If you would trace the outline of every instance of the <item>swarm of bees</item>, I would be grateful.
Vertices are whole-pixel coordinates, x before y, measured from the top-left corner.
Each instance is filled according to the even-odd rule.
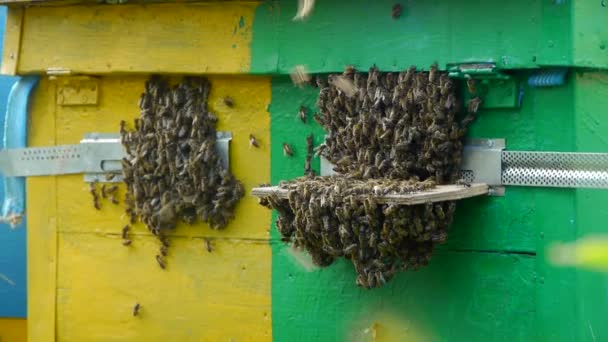
[[[206,108],[211,85],[206,78],[187,77],[177,86],[171,87],[165,79],[155,76],[146,82],[145,91],[139,100],[140,116],[134,123],[135,130],[127,130],[123,121],[121,125],[121,140],[128,156],[122,160],[124,180],[128,189],[125,200],[127,213],[133,222],[139,217],[149,230],[160,239],[164,248],[157,257],[158,264],[164,269],[167,244],[165,232],[174,228],[179,219],[191,225],[199,218],[213,229],[222,229],[232,217],[236,204],[244,194],[243,186],[223,165],[216,151],[216,117]]]
[[[333,163],[338,176],[326,177],[304,177],[281,183],[279,187],[290,190],[288,201],[273,195],[261,199],[261,205],[278,210],[277,228],[285,241],[308,251],[316,265],[328,267],[337,257],[345,257],[353,262],[357,275],[356,283],[365,288],[381,287],[400,270],[416,269],[428,263],[437,244],[445,242],[456,206],[455,202],[427,203],[423,205],[409,206],[377,202],[377,197],[393,193],[402,194],[428,190],[439,184],[454,183],[458,181],[463,149],[462,139],[469,123],[473,121],[481,101],[478,97],[470,100],[467,116],[461,121],[456,117],[462,106],[456,98],[454,82],[434,65],[427,72],[418,72],[414,66],[401,73],[382,73],[373,66],[366,75],[349,68],[341,75],[330,75],[327,81],[318,77],[315,83],[321,88],[317,105],[321,111],[313,117],[328,132],[325,141],[316,152]]]

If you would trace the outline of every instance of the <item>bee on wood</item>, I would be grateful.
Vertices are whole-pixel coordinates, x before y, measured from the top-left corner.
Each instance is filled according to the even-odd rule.
[[[123,245],[126,246],[130,246],[132,242],[130,239],[124,239],[122,242]]]
[[[130,226],[129,225],[125,225],[122,229],[122,239],[126,239],[128,238],[128,234],[130,229]]]
[[[115,178],[115,174],[113,173],[107,173],[105,176],[106,181],[110,181],[114,179]]]
[[[166,269],[166,265],[164,260],[162,256],[160,255],[156,255],[156,260],[158,264],[161,269]]]
[[[120,204],[119,203],[119,201],[115,195],[116,194],[112,194],[111,198],[110,198],[112,203],[116,205]]]
[[[259,148],[259,144],[256,138],[253,134],[250,134],[249,137],[249,146],[252,147]]]
[[[223,98],[223,101],[226,106],[230,108],[233,108],[234,106],[234,100],[230,97],[227,96]]]
[[[163,245],[162,244],[159,250],[160,254],[164,257],[166,257],[168,254],[168,247],[167,247]]]
[[[431,66],[429,70],[429,83],[435,83],[437,80],[437,75],[438,67],[436,63],[432,65]]]
[[[141,309],[141,305],[138,303],[136,303],[133,308],[132,313],[134,317],[138,315]]]
[[[131,212],[129,215],[129,221],[131,224],[135,224],[137,221],[137,214],[135,212]]]
[[[206,249],[210,254],[213,250],[213,247],[211,243],[210,239],[206,238],[204,240]]]
[[[467,75],[467,88],[470,94],[475,94],[476,92],[476,83],[474,79]]]
[[[307,110],[305,106],[301,105],[299,110],[298,115],[300,119],[303,123],[306,123],[307,121]]]
[[[468,103],[468,112],[472,114],[476,114],[478,112],[480,105],[482,102],[481,98],[477,97],[470,99]]]
[[[302,87],[310,82],[311,78],[305,66],[301,65],[296,65],[292,70],[290,74],[292,81],[296,86],[301,87]]]
[[[99,195],[97,194],[96,187],[96,182],[92,182],[91,184],[90,182],[90,192],[93,198],[93,205],[95,209],[100,210],[101,208],[101,206],[99,200]]]
[[[120,134],[122,135],[126,134],[126,121],[122,120],[120,122]]]
[[[470,188],[471,187],[471,183],[467,181],[464,179],[460,179],[458,180],[457,180],[456,184],[459,185],[460,185],[466,188]]]
[[[399,19],[402,13],[402,8],[401,4],[397,3],[398,4],[394,4],[392,7],[391,15],[393,19]]]
[[[308,135],[306,139],[307,143],[307,153],[305,162],[304,173],[305,175],[314,176],[314,170],[312,170],[311,164],[314,152],[314,146],[313,137],[311,133],[310,135]]]
[[[283,153],[285,156],[292,157],[294,155],[293,151],[291,147],[288,143],[283,143]]]
[[[353,77],[356,71],[353,65],[347,65],[343,73],[343,75],[348,77],[351,78]]]

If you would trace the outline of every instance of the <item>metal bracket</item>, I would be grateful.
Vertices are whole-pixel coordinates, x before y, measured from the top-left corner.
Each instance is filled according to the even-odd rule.
[[[467,141],[463,150],[463,162],[461,168],[465,181],[484,183],[491,185],[501,185],[501,153],[505,146],[505,139],[472,139]]]
[[[120,135],[116,133],[87,133],[78,145],[64,145],[48,147],[38,147],[0,150],[0,171],[6,176],[36,176],[84,173],[84,182],[122,182],[121,168],[122,170],[121,159],[126,155],[120,140]],[[232,138],[231,132],[217,132],[216,150],[220,156],[225,167],[229,168],[229,143]],[[115,174],[109,181],[105,175]]]
[[[465,93],[465,103],[471,96],[478,96],[483,97],[482,108],[508,108],[519,107],[521,100],[521,91],[517,81],[509,75],[500,72],[496,67],[495,63],[467,63],[463,64],[453,64],[447,66],[448,74],[451,78],[462,79],[476,79],[476,93],[473,95],[468,92]]]
[[[479,62],[481,63],[472,63],[450,64],[447,65],[448,76],[452,78],[464,78],[487,79],[501,79],[506,80],[511,78],[509,75],[499,72],[497,68],[495,63]]]

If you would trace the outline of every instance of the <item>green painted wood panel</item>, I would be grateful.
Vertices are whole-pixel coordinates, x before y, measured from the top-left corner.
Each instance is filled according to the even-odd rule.
[[[599,152],[608,152],[608,114],[606,110],[608,106],[608,73],[595,71],[580,71],[575,74],[575,84],[574,103],[576,114],[576,143],[578,151]],[[579,341],[603,341],[608,340],[608,329],[607,325],[608,309],[608,274],[577,270],[575,274],[576,278],[576,292],[577,306],[575,312],[576,336]],[[602,190],[581,189],[576,191],[576,237],[586,236],[593,234],[607,234],[608,230],[608,191]],[[568,236],[569,240],[575,236]],[[566,308],[560,308],[562,312]]]
[[[272,233],[273,264],[273,335],[276,340],[366,340],[365,329],[385,324],[405,337],[444,341],[479,340],[540,340],[544,341],[603,340],[608,337],[605,319],[608,313],[608,277],[602,274],[552,267],[545,260],[547,246],[556,241],[569,241],[591,232],[604,232],[608,211],[600,204],[608,202],[608,191],[509,187],[504,197],[486,197],[460,201],[447,244],[439,248],[429,267],[417,272],[401,274],[383,289],[367,291],[354,286],[354,271],[349,263],[340,261],[326,269],[307,271],[294,259],[273,228]],[[404,1],[404,16],[398,20],[390,19],[390,9],[394,2],[357,0],[353,1],[318,2],[312,17],[305,23],[292,23],[291,18],[295,12],[295,1],[266,2],[257,9],[252,46],[252,73],[286,74],[295,64],[304,64],[313,72],[335,72],[350,64],[365,70],[374,63],[384,70],[400,70],[412,64],[427,68],[432,62],[447,63],[473,61],[494,61],[524,85],[523,106],[519,108],[482,110],[470,133],[471,138],[507,138],[507,149],[546,151],[608,151],[607,121],[602,109],[608,105],[608,74],[596,71],[571,71],[566,86],[531,89],[526,84],[530,71],[522,70],[547,65],[608,67],[605,42],[608,38],[608,30],[601,29],[608,13],[600,1],[567,1],[539,0],[502,2],[494,1]],[[297,117],[298,108],[303,103],[314,113],[318,89],[294,87],[287,77],[274,77],[272,86],[271,123],[271,171],[273,183],[303,175],[306,135],[313,132],[316,145],[322,141],[323,131],[311,119],[304,125]],[[290,143],[296,152],[293,158],[282,156],[282,142]],[[318,169],[319,163],[315,158],[312,165]]]
[[[525,340],[535,335],[536,251],[538,218],[552,213],[552,206],[565,201],[571,206],[572,193],[567,193],[565,198],[553,199],[546,206],[537,204],[536,197],[545,190],[512,188],[504,198],[490,197],[467,200],[460,203],[448,243],[440,248],[430,267],[417,272],[401,274],[383,289],[366,291],[355,286],[353,266],[343,260],[325,269],[309,272],[299,264],[280,240],[276,228],[272,230],[273,266],[272,279],[273,333],[276,340],[281,341],[291,338],[297,340],[348,338],[359,314],[381,307],[396,315],[406,315],[416,311],[415,318],[404,318],[408,324],[426,326],[424,333],[434,340],[458,340],[491,336],[497,340],[508,339]],[[307,134],[314,134],[316,144],[321,143],[324,133],[310,115],[305,125],[297,116],[300,105],[305,105],[314,114],[318,92],[316,88],[295,88],[288,77],[273,78],[271,113],[271,178],[273,183],[303,175],[306,140]],[[565,87],[542,91],[530,91],[522,110],[482,111],[479,120],[472,131],[472,136],[512,137],[514,148],[529,148],[558,147],[562,150],[568,149],[569,139],[542,140],[535,137],[550,125],[558,132],[571,130],[567,120],[560,124],[549,122],[546,111],[535,111],[535,106],[544,106],[560,113],[569,110],[565,103],[571,88]],[[283,155],[281,144],[285,142],[293,146],[294,156],[290,158]],[[570,215],[554,215],[557,224],[569,223]],[[435,288],[449,283],[455,289]],[[312,166],[318,168],[319,163],[316,157]]]

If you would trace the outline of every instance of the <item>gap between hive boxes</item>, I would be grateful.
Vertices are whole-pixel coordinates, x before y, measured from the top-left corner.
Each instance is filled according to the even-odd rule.
[[[389,203],[405,205],[413,205],[422,204],[430,202],[439,202],[456,200],[483,195],[487,195],[489,191],[488,185],[483,183],[476,183],[469,186],[457,185],[440,185],[427,191],[402,194],[394,193],[383,195],[372,195],[378,203]],[[257,197],[265,197],[275,194],[280,198],[288,199],[289,189],[283,189],[277,186],[271,187],[258,187],[252,189],[251,194]],[[364,199],[367,195],[359,195]]]

